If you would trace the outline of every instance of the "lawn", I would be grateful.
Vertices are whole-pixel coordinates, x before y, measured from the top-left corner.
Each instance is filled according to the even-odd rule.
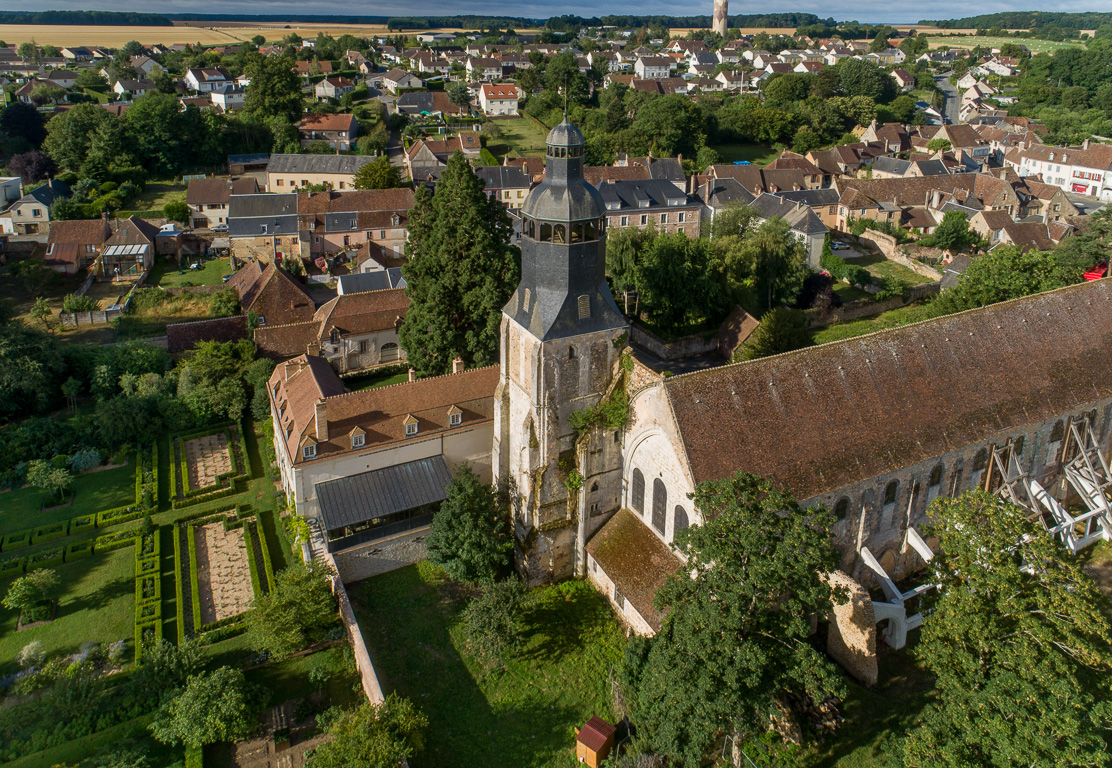
[[[855,337],[890,328],[894,328],[929,319],[932,315],[929,304],[913,304],[908,306],[895,309],[870,318],[843,323],[834,324],[817,330],[815,334],[815,343],[821,344]]]
[[[427,748],[409,761],[412,768],[431,766],[485,766],[489,768],[531,766],[573,766],[573,730],[594,714],[613,721],[608,671],[621,661],[624,637],[605,600],[586,582],[570,582],[534,590],[522,620],[523,648],[502,670],[486,670],[468,654],[458,618],[467,596],[463,589],[447,581],[441,570],[423,562],[352,585],[350,591],[358,620],[384,690],[412,698],[429,718]]]
[[[1044,53],[1052,53],[1065,48],[1079,48],[1084,46],[1078,41],[1064,42],[1050,41],[1031,38],[1011,38],[967,35],[961,36],[941,36],[933,35],[927,37],[931,49],[946,47],[957,48],[972,48],[980,46],[991,48],[999,48],[1006,44],[1025,45],[1033,54]]]
[[[932,282],[930,278],[921,275],[906,267],[875,252],[857,258],[847,259],[847,263],[863,267],[875,278],[890,280],[899,280],[910,285],[917,285]]]
[[[0,494],[0,534],[7,534],[15,531],[65,520],[81,515],[127,505],[135,501],[135,477],[134,460],[130,459],[128,466],[84,474],[75,478],[72,486],[73,502],[71,506],[46,512],[40,512],[43,503],[48,497],[48,493],[37,488],[27,487]]]
[[[517,156],[543,156],[545,151],[545,143],[549,130],[543,123],[528,115],[523,115],[516,118],[500,119],[490,123],[497,127],[500,134],[499,138],[490,140],[489,147],[492,154],[499,157],[509,154],[511,150],[515,151]]]
[[[119,318],[118,337],[119,341],[148,338],[165,335],[167,324],[206,319],[210,317],[209,308],[210,296],[195,294],[184,294],[177,296],[166,296],[166,300],[156,305],[137,308],[134,304],[128,313]]]
[[[26,321],[31,322],[30,313],[36,298],[26,290],[22,281],[11,274],[11,266],[0,266],[0,304],[7,304],[16,317],[20,317]],[[52,310],[60,312],[64,296],[75,291],[80,285],[84,276],[80,278],[57,275],[42,295],[50,301]],[[36,327],[42,327],[35,323]]]
[[[133,547],[128,547],[53,567],[59,575],[62,592],[55,619],[49,623],[16,632],[18,613],[0,607],[0,674],[9,673],[17,668],[16,657],[21,649],[32,640],[40,641],[47,655],[76,652],[83,642],[106,642],[133,638],[134,628],[135,556]],[[3,582],[0,589],[6,593],[8,582]]]
[[[161,215],[162,210],[167,203],[174,201],[185,202],[186,190],[186,185],[177,183],[172,180],[148,181],[143,192],[127,204],[131,210],[148,212],[154,215]]]
[[[844,305],[860,299],[871,297],[870,294],[861,289],[843,282],[839,281],[834,283],[832,290],[838,296]]]
[[[214,259],[203,262],[201,269],[180,269],[168,260],[158,259],[152,269],[147,281],[147,285],[166,288],[173,287],[209,285],[218,285],[223,282],[222,278],[232,272],[230,265],[225,259]]]
[[[368,374],[352,377],[344,380],[344,384],[353,392],[383,387],[408,381],[408,371],[397,371],[392,367],[384,372],[373,372]]]
[[[719,144],[711,146],[719,155],[722,164],[746,161],[762,167],[766,166],[778,157],[780,153],[775,148],[764,145],[750,144]]]

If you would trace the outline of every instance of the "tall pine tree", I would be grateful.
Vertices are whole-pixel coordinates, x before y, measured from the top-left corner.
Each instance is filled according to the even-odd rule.
[[[423,375],[448,373],[453,359],[460,356],[469,366],[486,366],[497,361],[501,310],[518,284],[520,273],[520,252],[509,244],[513,226],[507,212],[498,200],[487,197],[481,181],[459,151],[450,158],[433,194],[419,186],[409,220],[408,264],[402,269],[411,303],[399,337],[410,363]]]

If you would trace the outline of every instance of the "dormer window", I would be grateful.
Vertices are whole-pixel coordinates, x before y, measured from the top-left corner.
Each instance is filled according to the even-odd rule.
[[[365,434],[361,433],[356,433],[351,436],[352,449],[364,447],[365,443]]]
[[[418,433],[418,420],[410,414],[403,420],[405,431],[405,436],[408,437],[416,436]]]
[[[317,446],[314,444],[309,444],[302,447],[302,454],[304,459],[312,459],[316,457],[316,452]]]
[[[448,411],[449,419],[449,427],[459,427],[462,423],[462,412],[458,407],[453,405]]]
[[[260,230],[262,234],[266,234],[268,230],[268,226],[269,225],[264,224],[260,225]]]

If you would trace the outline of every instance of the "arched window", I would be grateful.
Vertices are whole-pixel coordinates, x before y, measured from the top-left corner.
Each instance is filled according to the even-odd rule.
[[[834,510],[835,522],[840,521],[846,518],[848,514],[849,505],[850,501],[848,497],[842,497],[835,505]]]
[[[595,222],[587,222],[585,226],[585,232],[584,236],[585,240],[590,241],[594,240],[598,238],[598,229]]]
[[[897,497],[898,493],[899,485],[898,481],[894,480],[887,484],[884,494],[884,500],[882,513],[886,518],[890,518],[895,511]]]
[[[566,234],[565,225],[561,224],[556,224],[553,231],[554,233],[553,241],[557,243],[566,243]]]
[[[1055,425],[1052,430],[1050,438],[1050,442],[1060,442],[1064,437],[1064,423],[1060,419]]]
[[[663,535],[665,531],[666,520],[667,492],[664,484],[659,478],[654,479],[652,505],[652,524],[655,529]]]
[[[548,242],[552,240],[552,225],[548,223],[542,223],[539,228],[540,232],[539,241]]]
[[[1022,456],[1025,440],[1025,435],[1021,435],[1013,441],[1013,451],[1016,456]]]
[[[645,483],[643,473],[638,469],[634,469],[632,478],[631,497],[631,505],[636,513],[643,516],[644,512],[644,503]]]
[[[681,531],[687,528],[689,525],[688,517],[686,511],[683,506],[677,505],[674,510],[673,533],[673,537]]]
[[[536,226],[534,221],[528,218],[525,222],[525,234],[529,237],[535,239],[536,230]]]
[[[940,464],[934,467],[931,472],[929,477],[927,493],[927,502],[930,503],[939,495],[943,471],[943,466]]]

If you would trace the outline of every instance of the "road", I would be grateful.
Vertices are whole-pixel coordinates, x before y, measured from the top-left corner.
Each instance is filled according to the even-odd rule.
[[[935,77],[934,79],[939,88],[945,93],[946,99],[943,114],[949,124],[956,124],[959,122],[960,106],[960,100],[957,88],[948,81],[949,72],[945,74]]]

